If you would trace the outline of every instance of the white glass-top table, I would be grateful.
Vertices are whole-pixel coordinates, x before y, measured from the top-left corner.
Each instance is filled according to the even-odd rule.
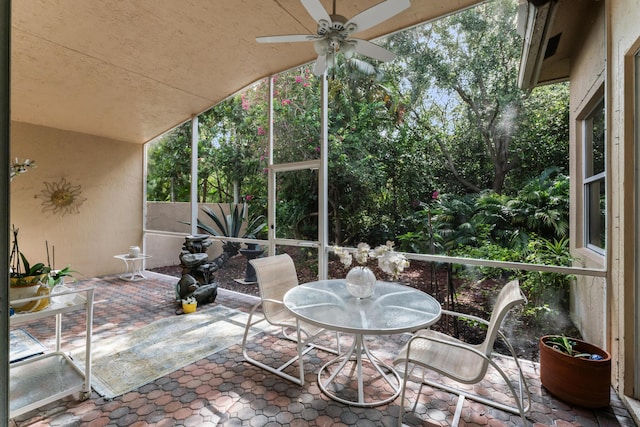
[[[347,291],[344,279],[313,281],[288,290],[283,299],[284,305],[298,319],[323,328],[354,335],[353,343],[347,351],[324,365],[318,373],[318,382],[322,391],[333,399],[349,405],[368,407],[380,405],[394,400],[400,394],[400,376],[394,369],[374,356],[368,348],[364,336],[371,335],[387,335],[408,332],[428,327],[441,317],[441,307],[437,300],[422,291],[396,283],[378,281],[373,296],[359,300]],[[365,387],[363,370],[364,364],[370,365],[377,377],[375,384],[386,384],[392,389],[389,396],[376,400],[368,399],[364,392]],[[356,377],[356,395],[346,390],[351,382],[337,379],[342,376],[352,377],[355,369]],[[344,369],[349,365],[352,369]]]

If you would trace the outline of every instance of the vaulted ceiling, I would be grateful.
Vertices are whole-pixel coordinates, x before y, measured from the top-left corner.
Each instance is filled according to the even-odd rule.
[[[207,109],[258,79],[315,60],[313,43],[258,44],[254,39],[258,36],[288,34],[315,34],[317,25],[298,0],[14,0],[12,4],[11,59],[11,114],[12,120],[111,138],[134,143],[144,143]],[[359,38],[370,40],[449,14],[481,2],[483,0],[412,0],[410,8],[375,27],[357,34]],[[349,18],[380,2],[380,0],[337,0],[335,12]],[[332,11],[334,0],[320,0],[327,11]]]

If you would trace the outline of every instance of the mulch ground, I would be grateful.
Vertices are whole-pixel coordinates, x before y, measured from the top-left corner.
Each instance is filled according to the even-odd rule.
[[[483,281],[473,282],[450,278],[446,270],[441,268],[437,270],[434,263],[412,261],[409,267],[401,275],[397,281],[431,294],[442,303],[443,308],[477,316],[486,319],[490,317],[493,298],[497,295],[504,282],[492,281]],[[540,336],[550,333],[570,336],[581,338],[566,313],[562,313],[562,322],[555,321],[549,325],[529,324],[523,321],[516,311],[512,311],[513,315],[507,316],[503,328],[519,356],[527,360],[538,361],[538,340]],[[213,280],[222,288],[250,295],[259,296],[257,284],[242,284],[237,279],[245,279],[247,260],[243,255],[236,255],[228,260],[223,266],[215,272]],[[481,342],[484,337],[483,332],[470,322],[452,322],[443,320],[432,328],[457,336],[471,344]],[[308,257],[304,249],[290,248],[286,250],[294,259],[300,283],[317,280],[316,258]],[[344,278],[348,271],[337,259],[329,261],[329,278]],[[156,272],[181,278],[182,268],[178,265],[150,269]],[[391,280],[387,274],[378,269],[374,262],[369,266],[380,280]],[[497,345],[497,350],[502,353],[506,352],[504,346]],[[562,329],[557,329],[559,324],[566,324]]]

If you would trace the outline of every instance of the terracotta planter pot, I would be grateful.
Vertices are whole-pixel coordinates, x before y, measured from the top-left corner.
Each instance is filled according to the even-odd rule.
[[[609,353],[599,347],[577,339],[571,339],[577,343],[574,349],[580,353],[596,354],[601,356],[602,360],[593,360],[573,357],[552,348],[544,344],[544,340],[550,336],[542,336],[539,341],[540,359],[540,377],[542,385],[552,394],[565,402],[584,407],[595,408],[608,406],[610,402],[611,364],[611,357]]]

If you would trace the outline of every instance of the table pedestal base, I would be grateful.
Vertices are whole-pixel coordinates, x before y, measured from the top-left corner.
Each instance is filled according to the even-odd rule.
[[[318,373],[318,383],[321,390],[329,397],[339,402],[358,407],[375,407],[393,401],[400,393],[401,378],[395,369],[380,360],[369,351],[362,335],[357,334],[354,338],[354,342],[346,353],[335,358],[324,365]],[[382,385],[386,384],[391,389],[390,396],[379,400],[365,401],[365,389],[363,367],[365,363],[371,366],[379,375]],[[338,376],[352,378],[355,369],[357,400],[340,397],[336,389],[345,389],[350,388],[336,381]],[[354,365],[345,374],[340,375],[349,364]],[[330,374],[328,367],[338,364],[337,368]],[[326,380],[322,380],[325,373],[331,376]]]

